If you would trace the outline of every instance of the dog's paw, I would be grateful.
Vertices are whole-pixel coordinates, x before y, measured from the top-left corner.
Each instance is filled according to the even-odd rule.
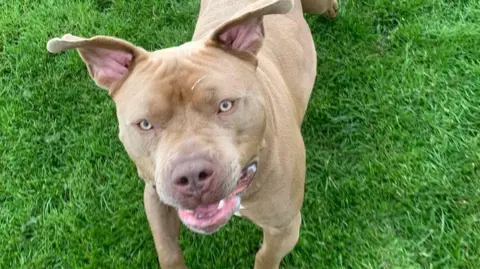
[[[338,3],[336,0],[332,2],[332,7],[324,13],[322,15],[327,18],[332,19],[333,19],[338,16],[339,7]]]

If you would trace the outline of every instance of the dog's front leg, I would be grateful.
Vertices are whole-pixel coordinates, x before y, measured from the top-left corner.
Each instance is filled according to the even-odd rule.
[[[264,236],[261,249],[257,252],[254,269],[278,269],[283,258],[287,254],[292,251],[299,238],[299,233],[301,222],[301,213],[299,212],[290,224],[284,227],[262,227]]]
[[[178,241],[180,229],[180,221],[174,208],[168,206],[160,202],[155,190],[152,185],[147,183],[145,187],[144,196],[144,202],[147,218],[151,229],[161,268],[166,269],[188,269],[184,263],[183,255],[180,248]]]

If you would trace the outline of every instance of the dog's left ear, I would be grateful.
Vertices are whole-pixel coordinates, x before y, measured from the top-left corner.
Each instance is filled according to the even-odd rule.
[[[263,16],[271,14],[283,14],[289,12],[293,6],[293,0],[264,0],[252,3],[237,13],[229,20],[222,24],[214,30],[209,40],[212,40],[221,47],[225,49],[250,53],[256,55],[261,47],[265,36],[263,24]]]

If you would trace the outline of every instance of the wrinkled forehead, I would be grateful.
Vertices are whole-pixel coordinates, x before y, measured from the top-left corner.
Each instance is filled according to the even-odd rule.
[[[132,72],[112,98],[123,109],[139,111],[145,109],[157,111],[162,107],[180,106],[192,103],[207,103],[211,101],[226,98],[239,97],[251,88],[254,81],[254,69],[232,56],[217,49],[188,43],[182,46],[149,53],[149,57],[135,64]]]

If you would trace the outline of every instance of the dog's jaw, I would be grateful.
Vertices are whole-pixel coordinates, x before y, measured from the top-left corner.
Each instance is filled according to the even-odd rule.
[[[237,185],[232,192],[220,201],[206,205],[202,205],[193,210],[188,210],[178,209],[179,216],[183,223],[190,229],[195,232],[203,234],[210,234],[215,232],[228,222],[233,215],[240,209],[241,195],[249,186],[253,180],[257,170],[257,162],[255,161],[249,164],[246,168],[242,170],[241,176],[239,177]]]

